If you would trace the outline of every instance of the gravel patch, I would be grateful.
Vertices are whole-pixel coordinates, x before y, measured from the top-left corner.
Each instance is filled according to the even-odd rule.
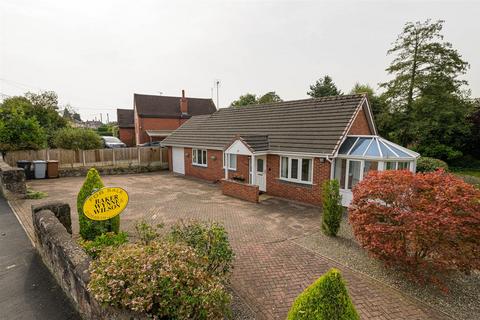
[[[245,302],[235,291],[231,290],[230,292],[232,296],[231,308],[232,310],[232,320],[255,320],[255,316],[253,311],[251,309]]]
[[[440,290],[432,285],[422,285],[406,280],[402,274],[391,269],[384,268],[382,263],[373,258],[369,257],[365,250],[359,246],[355,239],[347,218],[344,216],[337,238],[324,235],[321,231],[293,240],[294,242],[353,269],[357,270],[407,294],[420,300],[436,309],[448,314],[454,318],[464,320],[479,319],[480,311],[480,301],[479,297],[480,287],[480,273],[476,272],[469,276],[458,274],[449,278],[446,284],[449,289],[449,293],[444,293]]]

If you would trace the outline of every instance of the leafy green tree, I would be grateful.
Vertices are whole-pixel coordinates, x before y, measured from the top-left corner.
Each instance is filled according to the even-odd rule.
[[[343,93],[338,89],[330,76],[326,75],[324,77],[317,80],[315,84],[311,85],[310,84],[310,89],[311,90],[306,93],[313,98],[315,98],[327,96],[331,96],[342,95]]]
[[[81,117],[80,114],[75,111],[70,105],[66,105],[63,110],[62,115],[63,118],[71,121],[77,120],[75,121],[81,121]]]
[[[58,148],[76,150],[80,150],[99,149],[102,145],[100,136],[94,131],[90,129],[76,128],[64,128],[57,131],[54,137],[53,142]]]
[[[40,149],[46,146],[47,138],[44,130],[38,122],[36,118],[28,115],[24,110],[28,110],[32,107],[30,101],[23,97],[12,97],[4,100],[0,106],[0,148],[3,152],[8,151],[31,149]]]
[[[270,91],[272,92],[268,92],[259,98],[258,99],[258,104],[262,104],[271,103],[280,102],[284,101],[279,97],[281,96],[277,95],[275,91]]]
[[[98,172],[95,168],[91,168],[88,172],[85,180],[77,196],[77,207],[79,219],[80,233],[83,240],[93,240],[97,237],[105,233],[110,232],[118,233],[120,226],[120,216],[118,215],[112,219],[101,221],[90,220],[83,212],[83,206],[87,198],[94,192],[104,187],[103,183]]]
[[[287,316],[287,320],[309,320],[313,319],[320,320],[356,320],[360,319],[350,298],[347,289],[339,271],[333,268],[318,279],[296,298]]]
[[[235,106],[233,107],[249,105],[258,104],[257,100],[257,96],[255,94],[247,93],[245,94],[240,96],[239,99],[236,100],[232,102],[230,106]]]
[[[56,93],[52,91],[46,91],[38,94],[30,92],[26,92],[25,96],[31,103],[32,107],[25,110],[26,117],[30,117],[34,116],[45,131],[48,141],[49,147],[55,147],[53,143],[53,139],[56,131],[67,126],[68,124],[67,120],[62,117],[59,113],[58,101],[58,97]]]
[[[419,125],[433,114],[437,113],[441,115],[435,120],[441,120],[450,112],[456,113],[455,120],[462,116],[457,113],[464,113],[466,109],[460,105],[460,111],[455,110],[465,97],[465,93],[460,89],[466,82],[458,78],[465,73],[469,66],[449,42],[445,42],[441,33],[443,26],[443,20],[433,22],[427,20],[423,22],[408,22],[388,53],[396,56],[386,71],[393,76],[393,79],[380,85],[386,90],[384,94],[392,115],[393,128],[389,138],[403,145],[410,145],[414,147],[419,144],[429,143],[433,148],[441,149],[452,137],[443,138],[443,133],[447,134],[454,129],[451,121],[438,123],[430,120],[430,125],[434,125],[428,140],[416,141],[425,133],[421,131],[425,126]],[[429,155],[442,158],[454,157],[461,145],[454,145],[448,156],[442,152]],[[433,132],[441,133],[435,139],[431,140]],[[464,125],[463,121],[457,125]],[[437,148],[435,144],[441,144]],[[422,149],[421,144],[418,149]]]

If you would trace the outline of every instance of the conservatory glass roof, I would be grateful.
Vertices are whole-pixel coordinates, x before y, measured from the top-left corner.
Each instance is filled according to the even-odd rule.
[[[395,160],[396,159],[410,159],[412,160],[420,156],[419,154],[406,148],[400,146],[396,144],[378,136],[348,136],[341,145],[338,152],[338,157],[361,158],[371,158]]]

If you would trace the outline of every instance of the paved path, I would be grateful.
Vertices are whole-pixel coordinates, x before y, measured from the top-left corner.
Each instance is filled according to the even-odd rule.
[[[51,320],[80,319],[67,299],[63,292],[42,262],[15,216],[4,199],[0,196],[0,319],[5,320],[21,319],[26,320]]]
[[[295,239],[318,231],[320,218],[319,209],[273,198],[254,204],[224,196],[220,192],[218,186],[195,180],[173,176],[167,173],[151,173],[145,174],[103,177],[105,184],[111,186],[120,186],[126,188],[130,195],[130,204],[122,216],[122,229],[132,230],[136,221],[143,218],[152,223],[164,223],[168,225],[180,219],[196,219],[220,221],[227,228],[236,256],[235,266],[232,278],[233,289],[248,305],[254,312],[257,319],[284,319],[295,297],[331,267],[339,268],[345,278],[354,303],[362,319],[448,319],[445,315],[362,274],[323,257],[320,252],[312,251],[295,243]],[[76,195],[82,183],[83,178],[64,178],[57,180],[34,181],[29,184],[32,189],[49,193],[49,200],[62,200],[71,203],[74,232],[78,230],[75,206]],[[23,200],[13,203],[27,226],[30,222],[30,205],[43,200],[27,201]]]

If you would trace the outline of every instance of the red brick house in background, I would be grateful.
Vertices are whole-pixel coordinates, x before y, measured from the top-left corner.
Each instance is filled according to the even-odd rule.
[[[206,98],[192,98],[184,96],[186,91],[182,90],[182,96],[178,97],[140,94],[134,93],[134,106],[133,110],[123,109],[117,109],[117,117],[119,125],[119,136],[120,140],[129,146],[133,146],[153,141],[161,141],[193,116],[204,115],[210,114],[215,112],[216,108],[212,99]]]
[[[117,109],[117,119],[119,130],[119,139],[123,142],[129,147],[136,146],[135,135],[134,112],[134,110],[130,109]]]
[[[343,204],[348,205],[352,198],[352,188],[371,170],[407,169],[415,172],[418,154],[384,139],[378,136],[371,110],[366,95],[360,94],[291,101],[260,105],[224,108],[210,115],[195,116],[160,143],[168,148],[170,170],[178,174],[193,176],[215,182],[222,181],[222,191],[226,194],[256,202],[260,192],[317,205],[321,204],[321,187],[324,180],[335,179],[339,180]]]

